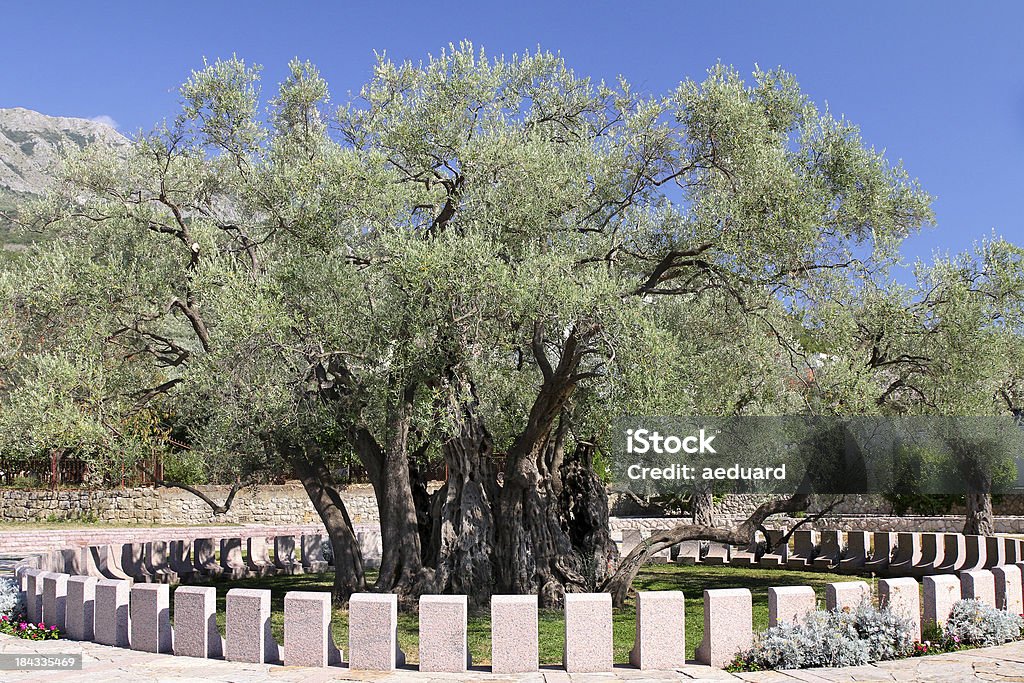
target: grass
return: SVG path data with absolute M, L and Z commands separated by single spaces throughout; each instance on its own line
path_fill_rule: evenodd
M 825 584 L 839 581 L 862 580 L 858 577 L 826 573 L 763 569 L 664 565 L 649 565 L 640 572 L 634 584 L 637 590 L 681 590 L 687 598 L 686 615 L 686 656 L 690 660 L 703 636 L 703 590 L 719 588 L 750 588 L 753 598 L 753 620 L 755 632 L 768 627 L 767 588 L 775 586 L 808 585 L 814 589 L 823 607 Z M 287 591 L 330 591 L 332 578 L 330 574 L 315 575 L 283 576 L 212 582 L 217 589 L 218 622 L 223 634 L 226 593 L 230 588 L 256 588 L 271 590 L 272 630 L 279 643 L 283 641 L 283 602 Z M 563 651 L 564 621 L 562 610 L 541 610 L 539 616 L 539 643 L 541 664 L 561 664 Z M 614 658 L 615 663 L 627 663 L 635 632 L 635 603 L 631 598 L 623 609 L 613 612 Z M 490 614 L 486 609 L 469 615 L 467 637 L 474 664 L 485 665 L 490 663 Z M 399 642 L 410 663 L 418 662 L 417 615 L 410 613 L 399 613 Z M 335 643 L 347 650 L 348 628 L 347 609 L 335 608 L 331 624 Z

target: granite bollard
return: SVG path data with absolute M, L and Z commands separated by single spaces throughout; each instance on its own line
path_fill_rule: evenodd
M 91 576 L 70 576 L 67 583 L 66 624 L 67 635 L 70 639 L 88 641 L 94 638 L 94 627 L 95 589 L 98 578 Z
M 723 669 L 731 662 L 737 653 L 750 648 L 753 642 L 752 613 L 752 595 L 748 589 L 713 589 L 704 591 L 704 631 L 703 640 L 696 652 L 696 659 L 705 664 Z
M 491 671 L 496 674 L 508 674 L 536 672 L 539 667 L 539 643 L 538 600 L 536 595 L 492 595 L 491 600 Z
M 991 570 L 984 569 L 965 571 L 960 573 L 962 585 L 962 594 L 965 599 L 972 598 L 996 607 L 995 577 Z
M 323 538 L 322 534 L 303 534 L 300 539 L 301 547 L 301 562 L 304 570 L 315 573 L 326 572 L 328 565 L 323 554 Z
M 601 672 L 611 670 L 613 659 L 612 602 L 610 593 L 566 593 L 564 597 L 565 611 L 565 644 L 563 662 L 567 673 Z
M 778 568 L 786 566 L 788 559 L 788 544 L 784 544 L 778 545 L 785 534 L 784 530 L 767 530 L 766 547 L 776 546 L 770 552 L 766 551 L 760 558 L 758 563 L 760 567 L 773 568 Z
M 642 670 L 670 670 L 685 666 L 685 601 L 683 593 L 679 591 L 637 591 L 637 598 L 635 641 L 629 656 L 630 663 Z
M 188 580 L 191 576 L 195 574 L 196 570 L 191 560 L 191 543 L 184 540 L 173 540 L 168 543 L 168 560 L 167 565 L 170 571 L 174 573 L 180 580 Z
M 35 623 L 39 623 L 42 619 L 42 607 L 43 575 L 49 573 L 38 569 L 30 568 L 23 573 L 26 582 L 25 595 L 27 616 L 30 622 Z
M 853 611 L 862 603 L 870 599 L 871 592 L 869 584 L 863 581 L 832 582 L 826 585 L 826 609 L 832 611 Z
M 274 564 L 280 571 L 291 575 L 304 573 L 301 563 L 296 557 L 296 550 L 295 537 L 290 535 L 274 536 Z
M 277 571 L 269 557 L 266 538 L 261 536 L 259 537 L 251 537 L 246 540 L 246 565 L 250 572 L 262 577 L 273 574 Z
M 879 598 L 879 606 L 883 608 L 888 607 L 893 613 L 898 614 L 910 620 L 912 625 L 911 634 L 916 641 L 921 639 L 921 617 L 919 585 L 916 579 L 909 577 L 900 578 L 880 579 L 878 584 Z
M 674 561 L 678 564 L 687 566 L 695 564 L 700 559 L 701 541 L 684 541 L 677 545 L 677 553 Z
M 846 533 L 846 545 L 845 550 L 839 564 L 839 569 L 840 573 L 845 573 L 854 574 L 859 572 L 863 567 L 866 561 L 870 547 L 870 533 L 861 531 L 851 531 Z
M 896 542 L 897 534 L 890 532 L 874 532 L 872 535 L 872 546 L 871 559 L 865 562 L 864 569 L 871 572 L 883 572 L 887 570 L 894 551 L 896 546 Z
M 169 585 L 161 583 L 133 585 L 130 590 L 130 640 L 132 649 L 142 651 L 156 653 L 167 653 L 172 651 L 172 641 L 169 608 L 170 604 Z
M 820 532 L 820 549 L 818 554 L 811 563 L 814 569 L 821 570 L 829 570 L 835 567 L 839 564 L 842 557 L 843 541 L 843 532 L 838 530 L 824 530 Z
M 289 666 L 324 667 L 341 662 L 341 653 L 335 646 L 330 632 L 331 610 L 331 593 L 324 592 L 288 591 L 284 601 L 284 665 Z
M 928 576 L 923 578 L 924 596 L 924 616 L 923 620 L 925 625 L 942 628 L 945 624 L 953 606 L 961 597 L 961 581 L 957 576 L 948 574 Z
M 192 558 L 194 567 L 196 571 L 208 576 L 220 576 L 224 569 L 217 563 L 215 550 L 218 539 L 208 538 L 198 538 L 193 540 L 192 549 Z
M 216 588 L 209 586 L 179 586 L 174 593 L 174 631 L 173 646 L 175 655 L 202 658 L 219 657 L 223 655 L 223 639 L 218 628 L 216 618 Z
M 1003 538 L 998 536 L 986 536 L 984 539 L 986 551 L 986 556 L 984 568 L 989 569 L 995 566 L 1006 564 L 1005 547 Z
M 774 626 L 784 623 L 797 623 L 802 621 L 806 614 L 815 610 L 816 604 L 816 597 L 813 589 L 809 586 L 789 586 L 785 587 L 768 587 L 769 626 Z
M 66 628 L 66 605 L 68 574 L 51 572 L 43 575 L 42 620 L 47 627 L 56 625 L 58 630 L 63 632 Z
M 787 566 L 798 569 L 803 569 L 813 567 L 813 563 L 816 556 L 815 547 L 817 543 L 818 536 L 816 531 L 810 530 L 799 530 L 794 532 L 792 536 L 793 542 L 793 552 L 789 557 L 787 561 Z
M 995 582 L 996 606 L 1001 609 L 1015 615 L 1020 615 L 1024 610 L 1024 596 L 1022 596 L 1022 574 L 1020 566 L 1015 564 L 1009 564 L 1002 566 L 995 567 L 991 570 L 994 576 Z
M 405 658 L 398 646 L 397 635 L 397 596 L 393 594 L 379 594 L 357 593 L 351 596 L 349 607 L 349 668 L 355 670 L 366 670 L 389 671 L 404 663 Z
M 129 606 L 130 582 L 116 579 L 102 579 L 97 581 L 95 588 L 94 613 L 94 636 L 95 642 L 106 645 L 125 647 L 129 646 L 130 621 Z
M 731 555 L 732 549 L 729 544 L 714 542 L 710 542 L 707 548 L 707 552 L 702 559 L 702 564 L 713 565 L 724 565 L 729 563 Z
M 242 553 L 242 538 L 224 538 L 220 540 L 220 566 L 224 575 L 233 579 L 238 579 L 247 576 L 248 572 Z
M 259 663 L 271 663 L 278 662 L 280 658 L 279 648 L 271 633 L 270 608 L 271 591 L 262 589 L 241 589 L 235 588 L 229 590 L 226 597 L 226 629 L 224 655 L 228 661 Z
M 424 672 L 443 672 L 458 673 L 467 671 L 469 663 L 467 640 L 468 601 L 466 595 L 422 595 L 419 602 L 419 671 Z

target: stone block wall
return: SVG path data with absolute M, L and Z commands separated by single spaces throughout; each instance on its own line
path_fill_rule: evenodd
M 123 526 L 170 526 L 200 524 L 307 524 L 320 521 L 301 484 L 290 483 L 283 485 L 268 485 L 245 489 L 238 493 L 229 512 L 215 516 L 207 505 L 197 497 L 180 489 L 147 487 L 104 490 L 66 489 L 57 491 L 0 489 L 0 522 L 43 522 L 85 520 Z M 368 485 L 349 486 L 343 494 L 349 513 L 356 524 L 379 521 L 373 489 Z M 229 486 L 205 486 L 198 488 L 215 501 L 222 501 L 228 496 Z

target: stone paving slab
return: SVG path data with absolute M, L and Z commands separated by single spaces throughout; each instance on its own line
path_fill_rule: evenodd
M 557 667 L 543 665 L 538 672 L 519 675 L 492 674 L 483 667 L 474 667 L 465 673 L 421 673 L 410 667 L 390 672 L 352 672 L 342 667 L 312 668 L 251 664 L 154 654 L 74 641 L 51 641 L 33 642 L 0 635 L 0 652 L 52 656 L 60 654 L 82 654 L 84 665 L 82 671 L 2 671 L 0 681 L 15 683 L 133 683 L 140 681 L 186 683 L 268 683 L 324 683 L 328 681 L 374 681 L 382 683 L 451 683 L 459 681 L 485 681 L 492 683 L 594 683 L 610 681 L 743 681 L 754 683 L 830 683 L 870 681 L 945 683 L 964 681 L 1024 681 L 1024 642 L 951 654 L 901 660 L 850 668 L 755 672 L 735 674 L 692 663 L 675 671 L 641 671 L 625 665 L 616 665 L 612 672 L 570 674 Z

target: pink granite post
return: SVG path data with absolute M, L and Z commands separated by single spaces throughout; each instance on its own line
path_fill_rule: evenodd
M 256 663 L 271 663 L 279 661 L 279 647 L 271 634 L 270 607 L 271 591 L 259 589 L 235 589 L 228 590 L 226 601 L 226 620 L 225 659 L 232 661 Z
M 772 587 L 768 589 L 769 626 L 775 626 L 784 623 L 800 623 L 808 613 L 814 611 L 816 607 L 816 598 L 813 588 L 806 586 L 790 586 L 786 587 Z
M 103 579 L 97 581 L 95 589 L 95 615 L 94 638 L 97 643 L 121 647 L 128 647 L 130 622 L 129 607 L 129 593 L 131 584 L 127 581 L 111 579 Z
M 56 625 L 59 631 L 66 630 L 66 609 L 67 583 L 69 575 L 61 573 L 48 573 L 43 575 L 42 621 L 47 627 Z
M 130 591 L 130 640 L 132 649 L 148 652 L 159 653 L 171 652 L 172 648 L 169 609 L 170 601 L 169 584 L 134 584 Z
M 494 595 L 491 599 L 491 669 L 494 674 L 504 674 L 527 673 L 537 671 L 539 666 L 539 645 L 538 600 L 536 595 Z
M 268 552 L 267 545 L 265 537 L 249 537 L 246 542 L 246 565 L 250 572 L 262 577 L 276 573 L 276 569 L 269 557 Z
M 682 591 L 637 591 L 636 624 L 634 644 L 629 656 L 631 664 L 643 670 L 672 670 L 685 665 L 685 600 Z
M 863 581 L 851 581 L 830 583 L 826 585 L 826 609 L 833 611 L 853 611 L 863 602 L 870 600 L 871 593 L 869 585 Z
M 421 595 L 419 603 L 419 671 L 424 672 L 443 672 L 458 673 L 465 672 L 469 664 L 467 641 L 468 600 L 466 595 Z
M 223 639 L 218 628 L 216 618 L 216 588 L 207 586 L 179 586 L 174 593 L 174 634 L 173 643 L 175 655 L 202 658 L 220 657 L 223 653 Z
M 611 670 L 613 661 L 612 604 L 610 593 L 566 593 L 564 597 L 565 605 L 565 630 L 564 665 L 568 673 L 602 672 Z
M 954 575 L 941 574 L 923 577 L 924 595 L 924 624 L 942 628 L 945 624 L 953 606 L 961 597 L 961 580 Z
M 349 607 L 349 668 L 355 670 L 366 670 L 389 671 L 404 663 L 404 655 L 398 647 L 397 634 L 397 596 L 393 594 L 378 594 L 356 593 L 351 596 Z
M 1019 615 L 1024 613 L 1024 599 L 1022 599 L 1022 574 L 1020 566 L 1015 564 L 1004 565 L 991 569 L 995 580 L 995 590 L 997 607 L 1012 614 Z
M 281 571 L 288 574 L 302 574 L 303 570 L 301 562 L 296 557 L 296 550 L 295 537 L 290 535 L 274 536 L 274 564 Z
M 697 660 L 714 667 L 723 668 L 729 664 L 738 652 L 751 648 L 753 641 L 752 614 L 752 597 L 749 589 L 715 589 L 704 591 L 704 631 L 703 640 L 696 653 Z
M 247 568 L 242 555 L 242 538 L 225 538 L 220 540 L 220 565 L 224 575 L 233 579 L 243 578 L 249 573 Z
M 906 577 L 906 578 L 879 579 L 879 606 L 883 608 L 889 608 L 893 613 L 898 614 L 911 621 L 911 634 L 914 639 L 919 641 L 921 637 L 921 612 L 919 586 L 915 578 Z
M 39 623 L 42 619 L 43 580 L 43 576 L 48 573 L 35 568 L 29 568 L 23 573 L 26 583 L 25 593 L 26 595 L 26 606 L 27 616 L 30 622 L 35 623 Z
M 290 591 L 286 594 L 284 602 L 284 665 L 291 666 L 325 667 L 341 661 L 341 653 L 334 645 L 330 631 L 331 611 L 331 594 L 327 592 Z
M 985 568 L 980 570 L 966 571 L 960 573 L 962 585 L 962 594 L 965 599 L 972 598 L 996 607 L 995 579 L 993 573 Z
M 66 621 L 67 636 L 71 639 L 87 641 L 94 639 L 94 611 L 95 589 L 98 578 L 90 576 L 72 576 L 68 579 L 67 588 Z

